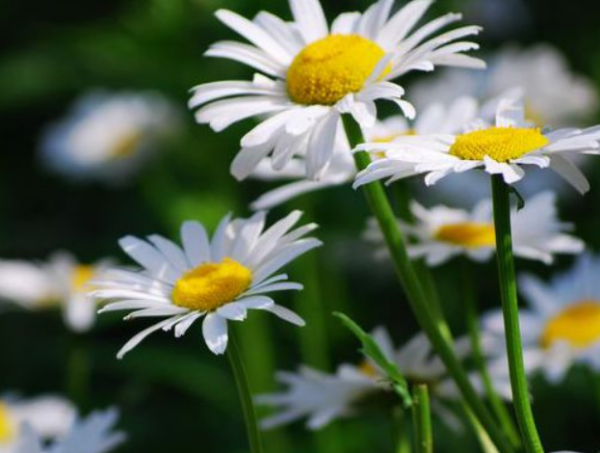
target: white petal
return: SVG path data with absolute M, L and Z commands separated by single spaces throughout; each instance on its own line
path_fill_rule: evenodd
M 298 315 L 292 311 L 282 306 L 274 304 L 274 305 L 264 309 L 274 314 L 278 317 L 297 326 L 302 327 L 306 324 L 304 320 Z
M 126 354 L 134 348 L 149 335 L 156 331 L 161 329 L 165 326 L 172 322 L 173 320 L 178 318 L 178 316 L 165 320 L 150 327 L 142 331 L 129 340 L 118 353 L 117 358 L 121 360 L 124 356 Z
M 207 233 L 204 227 L 199 222 L 193 221 L 187 221 L 182 224 L 181 231 L 181 237 L 185 253 L 190 266 L 195 267 L 204 262 L 211 262 L 211 254 L 210 245 Z
M 205 316 L 203 323 L 203 336 L 208 347 L 214 354 L 219 355 L 223 354 L 226 350 L 228 341 L 227 322 L 226 320 L 218 315 L 212 313 Z

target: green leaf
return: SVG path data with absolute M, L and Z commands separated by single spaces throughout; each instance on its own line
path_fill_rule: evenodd
M 358 338 L 362 345 L 360 351 L 363 355 L 372 360 L 379 368 L 385 372 L 386 376 L 389 381 L 392 388 L 402 400 L 403 404 L 405 408 L 412 406 L 412 398 L 406 380 L 396 365 L 388 359 L 372 336 L 366 332 L 355 322 L 343 313 L 335 312 L 334 316 L 338 317 L 347 328 Z

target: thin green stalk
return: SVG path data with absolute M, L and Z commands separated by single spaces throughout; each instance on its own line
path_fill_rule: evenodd
M 410 440 L 407 429 L 407 424 L 404 415 L 404 411 L 398 407 L 392 414 L 393 422 L 393 440 L 396 444 L 395 453 L 411 453 Z
M 498 451 L 486 432 L 482 427 L 476 418 L 465 404 L 462 404 L 462 408 L 466 416 L 470 423 L 484 453 L 498 453 Z
M 80 334 L 72 333 L 69 339 L 69 345 L 67 361 L 66 380 L 67 393 L 70 399 L 80 410 L 85 411 L 87 403 L 87 397 L 89 388 L 90 370 L 90 361 L 87 344 L 84 337 Z
M 470 268 L 470 263 L 463 261 L 461 266 L 462 276 L 463 299 L 466 310 L 466 322 L 470 340 L 473 351 L 472 355 L 483 385 L 486 396 L 498 421 L 514 447 L 517 449 L 521 448 L 521 444 L 519 434 L 512 418 L 506 406 L 496 391 L 494 387 L 492 379 L 487 368 L 480 336 L 480 330 L 478 320 L 478 312 L 476 296 Z
M 517 295 L 517 288 L 512 247 L 510 208 L 510 190 L 500 174 L 491 176 L 492 185 L 498 270 L 505 330 L 506 343 L 511 385 L 515 409 L 523 443 L 528 453 L 543 453 L 543 448 L 536 427 L 530 402 L 522 350 L 522 343 L 519 322 L 519 311 Z
M 251 453 L 262 453 L 263 449 L 258 424 L 251 393 L 243 363 L 242 357 L 238 348 L 233 332 L 229 332 L 229 341 L 227 349 L 227 354 L 232 370 L 238 391 L 245 420 L 248 439 Z
M 415 449 L 417 453 L 433 453 L 433 443 L 430 406 L 428 388 L 426 384 L 417 384 L 413 390 L 413 411 L 414 433 Z
M 428 306 L 428 302 L 417 275 L 407 254 L 404 237 L 398 227 L 395 216 L 383 187 L 380 182 L 374 182 L 362 187 L 369 205 L 381 228 L 399 280 L 403 288 L 415 317 L 462 393 L 464 398 L 487 431 L 501 453 L 513 452 L 512 448 L 505 436 L 498 427 L 495 420 L 480 399 L 455 353 L 453 346 L 444 330 L 444 322 L 436 319 Z M 343 119 L 347 134 L 353 148 L 363 141 L 362 133 L 358 125 L 349 117 L 345 115 Z M 367 153 L 358 151 L 355 155 L 356 166 L 360 170 L 365 169 L 371 161 Z

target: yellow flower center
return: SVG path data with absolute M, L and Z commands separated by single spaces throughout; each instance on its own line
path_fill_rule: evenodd
M 498 162 L 507 162 L 521 157 L 548 144 L 549 140 L 542 134 L 539 128 L 490 127 L 490 128 L 471 132 L 457 136 L 456 140 L 450 149 L 450 154 L 464 160 L 482 160 L 486 155 Z
M 463 222 L 461 223 L 447 224 L 440 227 L 437 231 L 434 236 L 437 240 L 468 248 L 495 247 L 495 230 L 492 224 Z
M 124 134 L 115 144 L 113 148 L 110 153 L 111 157 L 115 159 L 121 159 L 129 157 L 134 154 L 141 142 L 142 136 L 141 132 L 137 130 L 134 130 L 128 133 Z
M 252 281 L 252 271 L 235 260 L 225 257 L 221 263 L 209 263 L 203 264 L 192 270 L 185 273 L 176 283 L 172 295 L 175 305 L 195 310 L 212 311 L 234 300 L 241 294 L 248 289 Z
M 566 308 L 560 313 L 551 319 L 547 324 L 540 340 L 543 347 L 550 347 L 555 341 L 564 341 L 577 348 L 584 348 L 600 340 L 600 302 L 591 300 L 584 300 Z
M 375 379 L 380 377 L 380 374 L 370 361 L 366 360 L 365 360 L 358 365 L 358 370 L 363 374 L 370 378 Z
M 5 444 L 12 440 L 15 435 L 15 428 L 10 416 L 9 411 L 7 406 L 0 401 L 0 445 Z
M 77 265 L 73 270 L 71 276 L 71 287 L 73 291 L 78 292 L 83 292 L 90 288 L 85 285 L 91 280 L 95 273 L 94 266 L 88 265 Z
M 324 105 L 333 105 L 342 99 L 348 94 L 358 92 L 363 88 L 365 82 L 380 61 L 385 56 L 385 52 L 377 43 L 358 35 L 330 35 L 306 46 L 294 59 L 287 73 L 287 89 L 290 97 L 295 103 L 311 105 L 315 104 Z M 392 70 L 388 66 L 382 75 L 388 74 Z

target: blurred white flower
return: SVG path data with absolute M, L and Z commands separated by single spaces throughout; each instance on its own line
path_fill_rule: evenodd
M 241 139 L 242 148 L 233 161 L 231 171 L 236 178 L 243 179 L 250 175 L 263 158 L 271 155 L 274 168 L 283 168 L 296 155 L 306 160 L 306 178 L 318 180 L 323 176 L 334 154 L 334 143 L 341 126 L 340 116 L 345 113 L 351 114 L 362 127 L 371 127 L 377 119 L 376 100 L 390 100 L 401 108 L 406 116 L 414 117 L 414 107 L 403 99 L 404 89 L 391 81 L 411 71 L 430 71 L 439 65 L 479 68 L 485 67 L 484 62 L 463 53 L 478 48 L 477 44 L 459 39 L 478 34 L 481 28 L 472 26 L 462 27 L 438 34 L 441 29 L 462 19 L 460 14 L 448 14 L 415 28 L 432 4 L 432 0 L 413 0 L 391 15 L 394 0 L 380 0 L 369 7 L 363 14 L 354 12 L 341 14 L 329 26 L 319 0 L 289 0 L 293 21 L 287 22 L 267 12 L 261 12 L 251 21 L 227 10 L 220 10 L 215 14 L 226 25 L 247 40 L 250 44 L 231 41 L 219 42 L 211 46 L 205 55 L 236 60 L 261 72 L 251 81 L 220 81 L 197 86 L 189 103 L 190 108 L 197 109 L 196 118 L 200 124 L 209 124 L 216 131 L 221 131 L 239 121 L 256 116 L 263 117 L 262 122 Z
M 558 50 L 547 44 L 539 44 L 526 49 L 515 46 L 508 46 L 490 57 L 488 61 L 488 70 L 479 72 L 452 70 L 447 70 L 432 78 L 420 81 L 410 88 L 411 98 L 419 110 L 433 102 L 446 102 L 457 96 L 463 95 L 476 97 L 485 107 L 483 112 L 487 112 L 487 120 L 491 120 L 500 99 L 510 93 L 520 93 L 524 98 L 528 117 L 540 125 L 549 125 L 555 128 L 572 126 L 573 121 L 588 122 L 598 110 L 598 93 L 592 82 L 586 78 L 571 71 L 565 58 Z
M 178 114 L 174 107 L 159 94 L 151 92 L 121 92 L 113 93 L 97 91 L 85 95 L 75 103 L 65 118 L 50 126 L 43 137 L 40 147 L 41 160 L 48 168 L 73 180 L 98 180 L 111 184 L 120 184 L 126 182 L 148 159 L 160 146 L 160 142 L 175 131 L 178 121 Z
M 520 319 L 523 341 L 525 365 L 528 373 L 542 372 L 548 380 L 555 383 L 561 381 L 572 365 L 580 363 L 600 371 L 600 258 L 584 253 L 570 270 L 555 277 L 548 284 L 533 276 L 526 274 L 519 277 L 519 285 L 521 293 L 529 305 L 521 310 Z M 496 339 L 496 353 L 502 356 L 491 369 L 492 373 L 506 367 L 502 315 L 501 311 L 492 311 L 483 318 L 484 329 L 489 336 Z
M 402 228 L 409 238 L 408 253 L 413 258 L 424 258 L 429 266 L 441 265 L 457 255 L 465 255 L 474 261 L 487 261 L 495 252 L 495 233 L 491 200 L 487 199 L 480 202 L 470 211 L 439 206 L 428 209 L 415 202 L 411 203 L 411 211 L 415 219 L 415 224 L 399 221 Z M 554 193 L 547 191 L 529 199 L 522 210 L 512 209 L 511 216 L 514 254 L 519 257 L 541 261 L 550 265 L 553 260 L 553 255 L 558 253 L 575 254 L 582 252 L 585 246 L 580 240 L 564 232 L 572 230 L 572 225 L 561 222 L 558 218 Z M 379 246 L 383 246 L 383 235 L 374 219 L 369 219 L 365 238 Z M 387 250 L 383 247 L 376 252 L 381 256 L 387 256 Z
M 76 419 L 76 408 L 65 399 L 54 396 L 43 396 L 29 399 L 23 399 L 7 397 L 0 399 L 0 453 L 14 453 L 25 425 L 40 439 L 46 441 L 63 438 L 68 433 Z
M 406 136 L 389 143 L 367 143 L 358 146 L 356 150 L 366 150 L 378 156 L 384 153 L 385 157 L 377 159 L 357 175 L 355 187 L 379 180 L 385 179 L 390 183 L 400 179 L 423 174 L 426 185 L 432 185 L 452 173 L 463 174 L 475 169 L 483 169 L 490 174 L 501 174 L 506 184 L 513 184 L 524 178 L 526 165 L 546 169 L 551 168 L 581 193 L 589 191 L 589 184 L 585 176 L 567 157 L 579 154 L 599 155 L 600 126 L 584 129 L 561 129 L 550 131 L 534 127 L 525 118 L 525 109 L 523 103 L 514 98 L 506 98 L 499 103 L 494 124 L 489 124 L 482 121 L 474 123 L 468 132 L 460 134 L 435 134 L 419 136 Z
M 228 343 L 228 321 L 245 321 L 249 310 L 265 310 L 295 325 L 304 326 L 304 321 L 290 310 L 275 303 L 268 293 L 286 290 L 301 290 L 303 285 L 287 281 L 287 275 L 278 273 L 282 267 L 308 251 L 322 244 L 316 238 L 303 238 L 316 228 L 314 223 L 291 230 L 301 217 L 301 212 L 295 211 L 265 230 L 266 213 L 260 212 L 248 219 L 230 219 L 229 215 L 223 219 L 210 241 L 204 227 L 198 222 L 188 221 L 183 224 L 181 230 L 182 247 L 158 235 L 149 236 L 147 241 L 131 236 L 121 239 L 120 244 L 124 251 L 141 266 L 141 270 L 112 269 L 107 272 L 104 278 L 92 282 L 98 289 L 91 294 L 94 298 L 110 302 L 100 312 L 133 310 L 125 319 L 152 317 L 166 318 L 134 336 L 117 354 L 120 359 L 153 332 L 174 330 L 176 337 L 181 337 L 198 319 L 203 318 L 202 326 L 205 343 L 214 354 L 224 354 Z
M 71 330 L 75 332 L 84 332 L 90 330 L 95 323 L 97 306 L 95 301 L 87 295 L 90 281 L 101 274 L 110 264 L 110 260 L 101 260 L 94 264 L 80 264 L 72 254 L 65 252 L 57 252 L 50 257 L 47 262 L 40 262 L 20 260 L 0 260 L 0 300 L 16 304 L 28 310 L 38 310 L 55 307 L 59 307 L 62 311 L 65 324 Z
M 349 152 L 349 145 L 344 134 L 339 133 L 336 142 L 336 150 L 326 171 L 320 180 L 314 181 L 305 179 L 306 169 L 306 162 L 304 158 L 298 157 L 291 159 L 284 168 L 273 169 L 272 158 L 266 158 L 261 161 L 251 176 L 255 178 L 264 180 L 297 179 L 291 183 L 285 184 L 262 195 L 252 205 L 253 210 L 270 209 L 295 197 L 309 192 L 350 183 L 356 177 L 356 168 L 354 160 Z M 433 104 L 426 108 L 411 122 L 400 115 L 396 115 L 381 121 L 377 121 L 373 127 L 363 131 L 366 141 L 383 142 L 389 142 L 406 135 L 440 133 L 457 133 L 476 118 L 478 107 L 475 99 L 464 97 L 452 101 L 449 105 Z
M 336 419 L 352 416 L 359 412 L 361 403 L 366 401 L 373 394 L 392 391 L 385 379 L 385 374 L 371 360 L 366 360 L 361 365 L 341 364 L 333 374 L 321 372 L 305 366 L 301 367 L 297 373 L 281 372 L 277 374 L 277 380 L 286 385 L 286 389 L 281 392 L 256 396 L 256 403 L 275 408 L 276 413 L 260 422 L 263 428 L 267 429 L 305 418 L 309 429 L 319 429 Z M 410 384 L 427 382 L 432 398 L 432 408 L 450 428 L 460 430 L 461 423 L 452 410 L 446 406 L 444 402 L 458 401 L 461 397 L 458 389 L 448 374 L 441 360 L 435 356 L 428 340 L 423 334 L 417 335 L 397 350 L 386 330 L 382 328 L 376 328 L 372 335 L 388 359 L 394 363 Z M 468 340 L 464 337 L 456 342 L 456 354 L 462 360 L 466 359 L 471 352 Z M 510 384 L 505 377 L 494 383 L 499 393 L 506 399 L 510 399 Z M 481 382 L 476 376 L 472 374 L 471 379 L 478 390 L 483 394 Z
M 104 411 L 94 412 L 86 417 L 75 422 L 63 438 L 48 444 L 40 437 L 36 431 L 26 424 L 24 427 L 15 450 L 10 453 L 106 453 L 112 450 L 125 441 L 124 433 L 113 431 L 118 418 L 118 413 L 114 408 Z

